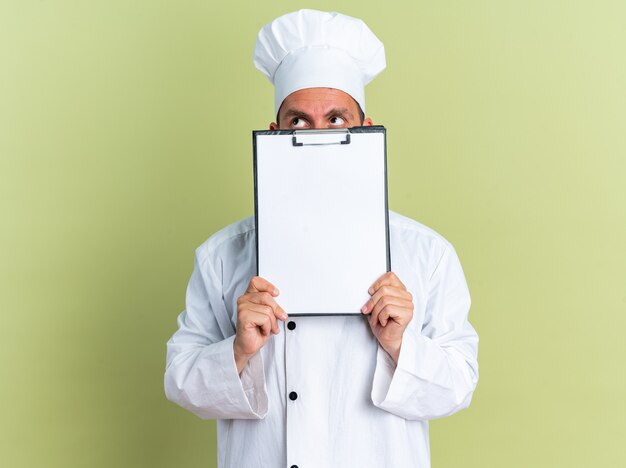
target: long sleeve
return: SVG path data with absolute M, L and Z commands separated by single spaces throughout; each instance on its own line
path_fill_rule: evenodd
M 224 303 L 221 280 L 217 275 L 208 254 L 207 248 L 204 244 L 196 252 L 194 269 L 186 292 L 186 309 L 178 318 L 178 329 L 167 344 L 167 362 L 164 381 L 167 398 L 204 419 L 258 419 L 266 416 L 268 409 L 268 400 L 263 371 L 263 361 L 260 353 L 251 358 L 239 377 L 233 355 L 234 328 Z
M 459 260 L 453 248 L 447 245 L 428 282 L 428 298 L 422 327 L 410 324 L 405 331 L 397 365 L 379 346 L 372 390 L 372 401 L 377 407 L 409 420 L 426 420 L 447 416 L 468 406 L 478 380 L 478 370 L 477 355 L 478 337 L 468 320 L 470 296 Z

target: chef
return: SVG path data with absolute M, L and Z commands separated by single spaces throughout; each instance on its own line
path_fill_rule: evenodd
M 228 468 L 323 468 L 328 467 L 425 468 L 430 466 L 428 420 L 449 415 L 468 406 L 478 379 L 477 349 L 478 337 L 468 321 L 470 298 L 462 269 L 453 246 L 430 228 L 393 212 L 388 213 L 392 272 L 384 274 L 372 285 L 364 285 L 370 296 L 358 316 L 291 317 L 280 305 L 280 286 L 256 275 L 254 218 L 245 219 L 218 231 L 196 250 L 195 264 L 186 295 L 186 310 L 178 317 L 178 329 L 167 344 L 166 397 L 202 418 L 218 420 L 218 467 Z M 341 128 L 373 124 L 365 115 L 364 86 L 385 68 L 384 46 L 361 20 L 335 13 L 303 10 L 278 17 L 259 31 L 253 61 L 275 86 L 276 120 L 269 129 Z

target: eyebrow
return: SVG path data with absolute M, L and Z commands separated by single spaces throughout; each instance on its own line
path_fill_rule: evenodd
M 311 116 L 307 114 L 304 112 L 293 109 L 288 109 L 283 116 L 283 118 L 292 118 L 296 117 L 298 118 L 302 118 L 309 121 L 311 120 Z
M 354 119 L 354 115 L 347 108 L 343 107 L 337 107 L 331 109 L 325 114 L 325 118 L 329 118 L 336 115 L 348 117 L 350 119 Z M 310 115 L 304 112 L 300 111 L 296 109 L 288 109 L 283 116 L 284 119 L 291 118 L 302 118 L 310 122 L 312 119 Z
M 346 108 L 342 107 L 338 108 L 334 108 L 330 110 L 326 113 L 325 117 L 328 118 L 335 115 L 343 116 L 347 117 L 351 119 L 354 119 L 354 115 Z

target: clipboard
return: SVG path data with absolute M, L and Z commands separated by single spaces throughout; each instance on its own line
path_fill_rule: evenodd
M 274 284 L 280 291 L 277 301 L 290 316 L 333 315 L 360 315 L 360 309 L 369 298 L 368 289 L 375 280 L 391 269 L 390 260 L 386 149 L 386 130 L 382 125 L 344 129 L 282 130 L 253 131 L 256 246 L 257 274 Z

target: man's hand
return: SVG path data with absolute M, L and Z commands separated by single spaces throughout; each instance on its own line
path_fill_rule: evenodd
M 238 312 L 235 338 L 233 348 L 234 356 L 238 372 L 240 374 L 248 361 L 268 340 L 274 334 L 279 334 L 277 319 L 284 321 L 287 319 L 287 315 L 274 299 L 279 293 L 278 289 L 268 281 L 258 276 L 251 279 L 245 294 L 237 299 Z
M 414 308 L 411 295 L 397 276 L 392 272 L 388 272 L 377 280 L 368 291 L 371 297 L 360 311 L 364 314 L 371 314 L 369 321 L 372 331 L 382 347 L 392 358 L 396 363 L 398 362 L 402 340 L 403 333 L 413 316 Z

